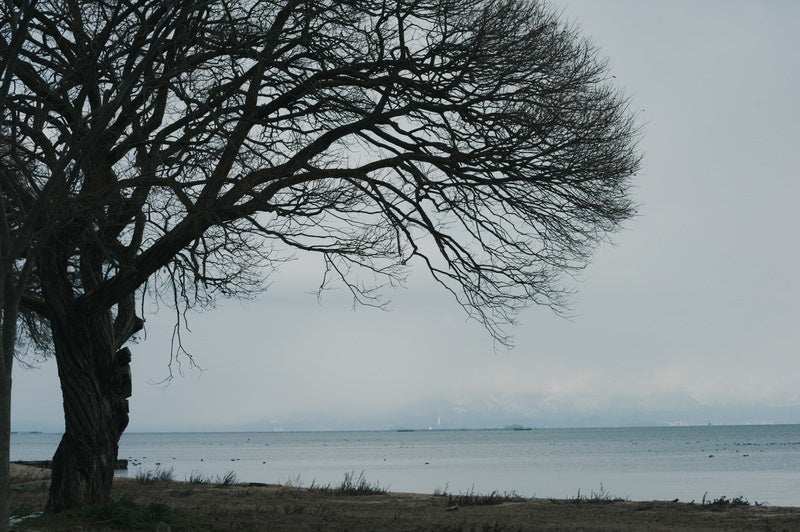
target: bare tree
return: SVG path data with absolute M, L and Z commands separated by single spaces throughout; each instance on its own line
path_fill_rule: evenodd
M 542 3 L 531 0 L 172 0 L 116 1 L 38 0 L 13 76 L 2 126 L 12 131 L 16 149 L 37 169 L 26 177 L 23 215 L 43 207 L 55 228 L 35 252 L 34 273 L 20 304 L 46 322 L 52 335 L 64 400 L 66 430 L 56 454 L 48 509 L 57 510 L 108 497 L 119 440 L 128 420 L 127 341 L 143 324 L 135 309 L 138 297 L 163 297 L 182 307 L 208 303 L 220 296 L 243 296 L 259 289 L 267 271 L 295 252 L 318 253 L 325 261 L 324 281 L 340 279 L 361 303 L 381 303 L 380 287 L 396 280 L 413 264 L 423 266 L 502 343 L 508 341 L 503 328 L 523 306 L 535 303 L 561 308 L 560 272 L 584 266 L 594 245 L 632 214 L 627 188 L 640 160 L 635 149 L 637 130 L 624 98 L 609 84 L 607 69 L 591 46 Z

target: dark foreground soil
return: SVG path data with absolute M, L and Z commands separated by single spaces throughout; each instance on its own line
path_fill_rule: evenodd
M 244 485 L 222 486 L 169 481 L 142 483 L 132 479 L 117 479 L 113 490 L 114 508 L 82 514 L 39 518 L 16 524 L 14 530 L 102 530 L 125 529 L 152 530 L 349 530 L 410 530 L 464 531 L 507 530 L 752 530 L 800 530 L 800 508 L 721 504 L 714 505 L 671 502 L 637 502 L 605 500 L 566 500 L 534 499 L 502 502 L 498 504 L 469 504 L 476 502 L 500 502 L 491 498 L 457 503 L 445 496 L 395 493 L 357 496 L 275 485 Z M 17 485 L 11 494 L 12 515 L 25 515 L 41 510 L 46 499 L 48 481 L 36 480 Z M 145 512 L 145 517 L 122 516 L 128 506 Z

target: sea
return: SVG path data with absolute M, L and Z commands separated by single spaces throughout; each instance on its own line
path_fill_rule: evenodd
M 347 474 L 394 492 L 501 493 L 540 498 L 617 497 L 633 500 L 678 500 L 687 502 L 739 497 L 758 504 L 778 506 L 800 506 L 800 425 L 752 425 L 744 426 L 715 426 L 493 430 L 433 430 L 308 432 L 146 433 L 123 434 L 118 458 L 128 459 L 128 469 L 115 472 L 118 477 L 134 477 L 149 472 L 169 470 L 177 481 L 194 477 L 221 478 L 232 472 L 238 482 L 299 485 L 339 485 Z M 58 445 L 60 434 L 13 433 L 11 437 L 11 460 L 49 460 Z

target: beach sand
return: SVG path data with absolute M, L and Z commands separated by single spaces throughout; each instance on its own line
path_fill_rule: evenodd
M 616 500 L 575 500 L 529 499 L 490 505 L 471 505 L 482 500 L 465 498 L 458 504 L 444 495 L 390 493 L 382 495 L 351 496 L 318 490 L 274 485 L 241 485 L 223 486 L 170 481 L 142 483 L 132 479 L 115 479 L 112 495 L 113 499 L 131 501 L 142 506 L 165 505 L 190 521 L 179 519 L 167 526 L 154 522 L 141 528 L 152 530 L 362 530 L 449 530 L 453 531 L 518 530 L 800 530 L 800 508 L 721 504 L 715 505 L 684 502 L 635 502 Z M 11 498 L 12 515 L 39 511 L 44 505 L 47 495 L 47 480 L 41 481 L 42 472 L 17 468 L 17 476 Z M 69 530 L 113 530 L 115 523 L 107 521 Z M 52 529 L 53 525 L 46 526 L 22 523 L 14 530 Z

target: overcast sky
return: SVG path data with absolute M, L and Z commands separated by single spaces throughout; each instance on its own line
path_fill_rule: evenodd
M 390 312 L 362 308 L 352 311 L 344 294 L 328 293 L 320 304 L 312 294 L 321 272 L 311 259 L 290 263 L 274 279 L 270 290 L 251 303 L 225 302 L 205 314 L 192 316 L 184 342 L 204 372 L 188 369 L 166 388 L 154 384 L 168 375 L 169 344 L 174 316 L 167 311 L 147 317 L 147 339 L 132 347 L 134 384 L 129 431 L 303 428 L 392 428 L 392 416 L 414 412 L 427 424 L 443 413 L 423 405 L 516 402 L 516 408 L 532 412 L 558 403 L 576 411 L 612 408 L 621 403 L 653 409 L 685 401 L 715 407 L 788 407 L 800 405 L 800 284 L 798 280 L 800 200 L 800 39 L 797 32 L 800 3 L 792 1 L 630 1 L 564 0 L 555 4 L 596 43 L 644 127 L 644 161 L 633 192 L 639 213 L 610 244 L 598 250 L 589 268 L 573 282 L 572 319 L 564 319 L 541 307 L 521 314 L 513 350 L 495 349 L 487 332 L 469 320 L 451 298 L 422 275 L 413 275 L 406 289 L 390 292 Z M 59 386 L 53 360 L 36 370 L 14 369 L 13 430 L 60 430 L 63 426 Z

